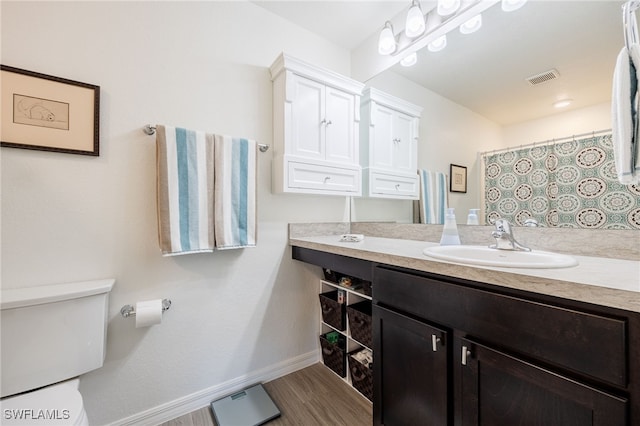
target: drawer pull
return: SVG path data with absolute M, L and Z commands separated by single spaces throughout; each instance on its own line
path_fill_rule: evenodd
M 399 191 L 400 189 L 400 184 L 396 184 L 395 187 L 396 191 Z
M 438 345 L 441 343 L 442 339 L 434 334 L 432 334 L 432 348 L 433 352 L 437 352 Z
M 471 352 L 470 349 L 466 346 L 462 346 L 462 365 L 467 365 L 468 358 L 472 357 L 471 356 Z
M 331 178 L 330 176 L 326 176 L 324 179 L 324 180 L 323 184 L 324 183 L 326 184 Z

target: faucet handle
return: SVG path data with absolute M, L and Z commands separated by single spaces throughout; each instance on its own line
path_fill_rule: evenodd
M 495 221 L 496 230 L 491 233 L 492 237 L 496 239 L 496 244 L 488 247 L 492 248 L 510 250 L 532 251 L 531 249 L 517 242 L 511 230 L 512 225 L 505 219 L 500 218 Z
M 496 219 L 495 224 L 496 230 L 499 231 L 507 233 L 511 233 L 511 226 L 507 219 L 498 218 L 500 219 Z

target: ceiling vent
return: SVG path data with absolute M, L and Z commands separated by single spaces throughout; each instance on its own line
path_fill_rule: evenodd
M 552 69 L 526 78 L 526 80 L 531 86 L 535 86 L 560 77 L 559 71 Z

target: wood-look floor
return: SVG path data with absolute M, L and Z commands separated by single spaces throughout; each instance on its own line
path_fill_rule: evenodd
M 342 425 L 357 426 L 372 426 L 372 406 L 370 402 L 338 377 L 321 363 L 319 363 L 264 384 L 265 389 L 282 413 L 280 417 L 268 423 L 269 426 L 302 426 L 325 425 L 338 426 Z M 209 406 L 164 423 L 159 426 L 216 426 Z

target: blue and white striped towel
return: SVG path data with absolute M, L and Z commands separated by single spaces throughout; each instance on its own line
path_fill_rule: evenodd
M 214 195 L 215 213 L 214 217 L 216 249 L 223 249 L 251 247 L 256 245 L 257 232 L 256 223 L 256 185 L 257 145 L 256 141 L 240 138 L 234 138 L 229 136 L 215 135 L 215 187 Z
M 214 178 L 214 135 L 202 132 L 160 125 L 156 126 L 157 169 L 157 190 L 159 242 L 162 254 L 166 256 L 213 251 L 215 242 L 213 222 Z
M 446 208 L 447 208 L 447 175 L 440 172 L 432 172 L 424 170 L 417 170 L 420 177 L 420 198 L 419 202 L 420 222 L 426 224 L 444 224 Z

